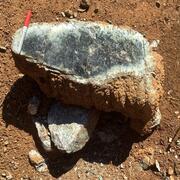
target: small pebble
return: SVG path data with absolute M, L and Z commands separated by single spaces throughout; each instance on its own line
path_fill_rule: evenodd
M 180 161 L 175 161 L 174 163 L 174 167 L 175 175 L 180 176 Z
M 160 166 L 158 161 L 156 159 L 155 164 L 155 165 L 158 171 L 160 172 L 161 171 Z
M 0 52 L 4 53 L 4 51 L 5 53 L 7 49 L 5 48 L 7 47 L 2 46 L 0 46 Z
M 168 142 L 171 143 L 172 142 L 172 138 L 169 138 Z
M 80 12 L 85 12 L 87 10 L 79 8 L 78 9 L 77 11 Z
M 156 1 L 156 7 L 159 8 L 161 7 L 159 6 L 161 6 L 159 1 Z
M 177 115 L 179 114 L 179 111 L 177 111 L 173 112 Z
M 5 141 L 4 144 L 6 146 L 10 143 L 7 141 Z
M 2 177 L 6 177 L 6 173 L 2 173 L 1 175 Z
M 169 167 L 168 169 L 168 173 L 169 175 L 173 175 L 174 171 L 172 167 Z
M 81 8 L 79 9 L 83 9 L 87 11 L 89 9 L 90 5 L 90 0 L 81 0 L 80 5 L 79 7 Z
M 120 168 L 123 169 L 124 169 L 124 165 L 122 164 L 120 164 Z
M 179 138 L 176 142 L 176 145 L 179 146 L 180 146 L 180 140 Z
M 73 11 L 69 10 L 66 10 L 64 13 L 66 17 L 71 18 L 75 17 L 73 15 Z
M 94 12 L 96 15 L 99 11 L 99 9 L 97 8 L 96 9 L 95 7 Z
M 103 167 L 104 166 L 103 163 L 100 163 L 100 166 Z
M 1 175 L 3 177 L 7 180 L 11 180 L 13 177 L 9 171 L 5 170 Z
M 77 18 L 78 14 L 77 12 L 74 12 L 73 15 L 74 18 Z
M 61 14 L 63 17 L 67 17 L 66 16 L 64 12 L 61 12 Z
M 153 40 L 150 45 L 152 48 L 157 48 L 159 44 L 160 41 L 158 40 Z
M 28 106 L 27 110 L 28 108 L 28 113 L 32 115 L 36 115 L 37 114 L 40 103 L 39 97 L 38 99 L 36 96 L 33 96 L 30 100 Z

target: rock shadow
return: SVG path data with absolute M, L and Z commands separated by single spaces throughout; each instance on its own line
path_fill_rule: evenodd
M 94 132 L 90 140 L 82 150 L 78 152 L 71 154 L 62 154 L 56 150 L 52 152 L 45 152 L 41 145 L 36 129 L 31 116 L 27 112 L 27 107 L 29 100 L 32 96 L 38 96 L 41 101 L 40 109 L 39 110 L 38 115 L 47 115 L 48 108 L 53 101 L 53 99 L 46 97 L 41 91 L 35 81 L 26 76 L 16 81 L 7 95 L 3 103 L 3 118 L 7 126 L 11 124 L 18 128 L 27 132 L 32 135 L 38 150 L 41 154 L 47 161 L 48 168 L 51 175 L 57 178 L 58 177 L 70 170 L 74 167 L 77 161 L 81 158 L 88 162 L 94 163 L 93 162 L 106 164 L 110 163 L 117 166 L 124 162 L 129 155 L 132 147 L 133 143 L 141 141 L 146 137 L 142 138 L 129 127 L 129 120 L 119 113 L 114 112 L 108 113 L 102 112 L 100 119 Z

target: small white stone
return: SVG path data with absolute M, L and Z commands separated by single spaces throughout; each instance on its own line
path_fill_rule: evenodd
M 160 40 L 153 40 L 151 44 L 149 45 L 153 48 L 157 48 L 160 42 Z
M 168 142 L 169 141 L 170 144 L 172 142 L 172 138 L 169 138 Z
M 161 171 L 160 166 L 158 161 L 156 159 L 155 163 L 156 167 L 159 172 Z
M 180 140 L 179 138 L 176 142 L 176 145 L 179 146 L 180 146 Z

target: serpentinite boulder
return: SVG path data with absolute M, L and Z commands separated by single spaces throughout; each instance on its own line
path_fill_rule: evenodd
M 141 133 L 146 133 L 151 131 L 153 127 L 160 123 L 161 115 L 159 108 L 160 100 L 163 94 L 162 84 L 164 77 L 164 71 L 162 59 L 160 55 L 153 51 L 148 41 L 139 33 L 128 27 L 120 27 L 98 22 L 93 22 L 71 21 L 72 22 L 54 23 L 35 23 L 30 25 L 24 41 L 22 49 L 20 54 L 18 54 L 18 46 L 21 36 L 22 28 L 16 32 L 13 39 L 12 48 L 15 62 L 18 69 L 23 73 L 33 78 L 39 85 L 41 89 L 47 96 L 55 98 L 66 104 L 81 106 L 87 108 L 95 108 L 101 111 L 117 111 L 131 118 L 131 127 Z

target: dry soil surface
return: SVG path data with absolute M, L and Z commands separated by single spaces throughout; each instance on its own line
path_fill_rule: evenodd
M 0 0 L 0 47 L 0 67 L 0 168 L 0 179 L 58 179 L 94 179 L 103 180 L 107 179 L 128 180 L 141 179 L 145 180 L 174 179 L 180 179 L 180 97 L 180 2 L 177 0 L 161 0 L 157 1 L 153 0 L 92 0 L 89 8 L 87 12 L 78 12 L 80 1 L 76 0 L 71 1 L 65 0 Z M 41 22 L 66 21 L 68 17 L 63 17 L 61 13 L 67 10 L 71 10 L 78 20 L 103 21 L 117 25 L 122 25 L 129 26 L 143 34 L 151 42 L 153 39 L 161 41 L 156 51 L 162 55 L 165 66 L 165 78 L 164 87 L 165 93 L 161 103 L 162 120 L 161 124 L 150 136 L 142 138 L 129 128 L 129 120 L 116 113 L 103 113 L 93 136 L 84 149 L 77 153 L 70 155 L 62 155 L 57 152 L 49 154 L 43 151 L 38 139 L 35 127 L 30 116 L 27 112 L 27 105 L 30 97 L 37 95 L 41 97 L 43 104 L 48 104 L 51 100 L 47 99 L 40 91 L 35 82 L 19 73 L 15 65 L 12 57 L 11 48 L 12 37 L 14 32 L 23 25 L 24 17 L 28 9 L 31 9 L 33 13 L 32 22 Z M 30 163 L 28 157 L 28 152 L 33 149 L 37 149 L 43 156 L 46 160 L 48 165 L 48 171 L 43 173 L 38 173 Z M 46 112 L 45 107 L 42 111 Z

